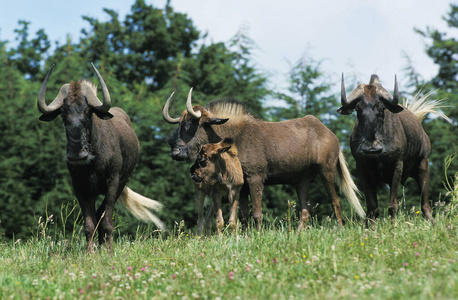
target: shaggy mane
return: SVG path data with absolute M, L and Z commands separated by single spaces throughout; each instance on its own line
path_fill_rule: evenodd
M 97 94 L 97 86 L 90 81 L 85 79 L 82 79 L 78 81 L 82 84 L 81 85 L 85 84 L 89 86 L 93 91 L 96 96 Z
M 253 118 L 253 116 L 247 111 L 245 107 L 241 102 L 237 100 L 227 99 L 217 99 L 219 100 L 214 100 L 208 103 L 207 108 L 211 113 L 217 117 L 222 118 L 229 118 L 232 122 L 237 121 L 239 122 L 247 119 L 248 118 Z
M 442 100 L 432 99 L 431 98 L 434 92 L 430 92 L 424 95 L 425 96 L 420 96 L 420 91 L 410 100 L 404 99 L 403 104 L 406 108 L 410 111 L 421 121 L 425 118 L 427 114 L 432 113 L 442 118 L 451 124 L 453 123 L 446 115 L 439 110 L 448 106 L 444 105 Z

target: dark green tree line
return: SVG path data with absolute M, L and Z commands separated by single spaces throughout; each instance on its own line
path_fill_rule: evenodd
M 214 98 L 236 98 L 243 102 L 254 116 L 274 121 L 301 117 L 308 114 L 315 115 L 336 134 L 354 172 L 354 163 L 348 148 L 348 142 L 354 119 L 342 117 L 336 113 L 341 97 L 330 92 L 336 84 L 321 68 L 321 61 L 308 57 L 301 59 L 291 68 L 288 93 L 269 90 L 267 77 L 252 60 L 257 48 L 244 27 L 234 31 L 234 37 L 225 43 L 204 43 L 204 37 L 187 15 L 175 11 L 169 1 L 163 9 L 148 5 L 142 0 L 135 0 L 127 16 L 119 16 L 113 9 L 104 9 L 110 20 L 105 22 L 84 16 L 89 25 L 78 41 L 69 40 L 53 49 L 46 33 L 42 29 L 31 35 L 28 21 L 20 21 L 16 30 L 18 46 L 8 48 L 9 41 L 0 41 L 0 107 L 3 113 L 0 117 L 0 192 L 0 233 L 9 238 L 22 238 L 33 232 L 39 217 L 53 214 L 58 228 L 73 229 L 61 214 L 63 206 L 75 201 L 65 161 L 65 134 L 60 118 L 50 123 L 39 122 L 36 100 L 41 83 L 50 65 L 56 65 L 48 85 L 47 94 L 48 102 L 56 95 L 63 84 L 83 78 L 97 82 L 90 66 L 90 61 L 96 65 L 107 83 L 114 105 L 123 108 L 130 116 L 141 145 L 140 159 L 129 183 L 133 190 L 163 203 L 165 207 L 159 215 L 170 228 L 183 219 L 188 227 L 195 225 L 196 215 L 193 184 L 189 177 L 189 164 L 170 160 L 168 139 L 176 127 L 163 121 L 161 110 L 167 98 L 175 91 L 170 114 L 178 117 L 184 109 L 188 90 L 193 87 L 193 103 L 205 105 Z M 439 88 L 438 95 L 452 105 L 447 114 L 457 122 L 456 89 L 456 40 L 429 28 L 418 32 L 433 42 L 427 52 L 440 67 L 438 75 L 430 82 L 417 80 L 414 85 L 425 90 Z M 433 145 L 431 160 L 431 199 L 436 200 L 443 189 L 443 161 L 446 155 L 457 151 L 456 128 L 436 119 L 429 119 L 424 123 Z M 267 188 L 264 198 L 264 211 L 272 216 L 284 218 L 287 208 L 287 200 L 297 200 L 292 187 L 275 186 Z M 312 201 L 322 203 L 316 212 L 327 216 L 332 213 L 321 183 L 316 179 L 311 192 Z M 140 223 L 119 209 L 116 214 L 120 226 L 118 233 L 133 233 Z M 452 11 L 445 19 L 452 28 L 456 28 L 456 6 L 451 5 Z M 268 96 L 283 100 L 284 106 L 268 107 L 265 100 Z M 418 197 L 416 189 L 408 187 L 409 200 Z

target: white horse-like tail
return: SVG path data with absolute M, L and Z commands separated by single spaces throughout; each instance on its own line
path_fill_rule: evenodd
M 453 124 L 452 120 L 445 115 L 445 114 L 440 111 L 440 109 L 448 107 L 449 106 L 444 105 L 442 100 L 432 99 L 432 95 L 436 92 L 430 92 L 420 97 L 420 90 L 410 101 L 406 99 L 403 100 L 403 106 L 413 113 L 420 121 L 423 121 L 427 114 L 432 113 L 445 120 L 451 124 Z
M 365 218 L 366 215 L 360 203 L 358 195 L 361 195 L 361 193 L 354 182 L 348 169 L 347 163 L 342 151 L 339 151 L 339 158 L 336 175 L 336 181 L 340 188 L 342 193 L 344 194 L 350 204 L 361 218 Z
M 125 207 L 137 218 L 147 222 L 152 222 L 161 230 L 165 230 L 165 226 L 163 222 L 155 215 L 149 210 L 153 210 L 158 211 L 162 208 L 162 204 L 155 200 L 150 199 L 139 194 L 133 191 L 126 186 L 119 197 L 117 201 Z

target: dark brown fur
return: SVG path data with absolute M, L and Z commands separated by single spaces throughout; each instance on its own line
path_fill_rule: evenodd
M 430 142 L 417 116 L 411 111 L 393 101 L 393 97 L 381 86 L 376 75 L 372 75 L 370 85 L 361 84 L 350 96 L 351 100 L 343 104 L 339 112 L 345 114 L 350 114 L 354 108 L 357 112 L 357 119 L 351 135 L 350 144 L 351 150 L 356 162 L 360 182 L 366 197 L 368 219 L 373 220 L 379 216 L 379 211 L 377 199 L 377 189 L 384 183 L 389 184 L 391 189 L 388 209 L 393 222 L 398 209 L 396 198 L 400 184 L 404 184 L 408 177 L 412 177 L 416 181 L 421 194 L 421 206 L 424 216 L 433 223 L 428 196 L 429 175 L 428 166 L 428 158 L 430 151 Z
M 256 118 L 246 112 L 241 104 L 233 101 L 217 101 L 209 103 L 208 109 L 198 105 L 194 107 L 194 111 L 201 112 L 200 118 L 193 117 L 186 111 L 182 113 L 178 128 L 171 140 L 172 158 L 178 160 L 195 160 L 200 146 L 209 143 L 216 143 L 227 137 L 232 137 L 237 148 L 243 171 L 245 184 L 249 191 L 242 189 L 240 200 L 241 213 L 242 217 L 247 217 L 248 205 L 248 191 L 252 198 L 253 216 L 259 229 L 262 219 L 261 202 L 264 185 L 275 184 L 291 184 L 295 186 L 302 207 L 301 220 L 299 228 L 303 228 L 311 216 L 312 206 L 308 196 L 309 187 L 313 179 L 319 174 L 331 200 L 338 222 L 342 224 L 339 200 L 334 187 L 336 171 L 341 175 L 342 168 L 346 169 L 336 136 L 314 116 L 308 116 L 298 119 L 276 122 L 266 122 Z M 199 232 L 202 228 L 203 217 L 199 206 Z M 197 203 L 203 203 L 203 193 L 197 192 Z M 350 202 L 355 206 L 360 206 L 355 194 Z M 348 179 L 353 183 L 347 172 L 345 185 L 349 183 Z
M 191 168 L 191 177 L 195 182 L 197 188 L 203 191 L 213 199 L 213 208 L 216 214 L 216 226 L 218 235 L 220 235 L 224 224 L 224 219 L 222 214 L 221 203 L 223 198 L 227 198 L 232 205 L 229 223 L 233 233 L 235 233 L 236 227 L 236 210 L 238 205 L 240 193 L 243 183 L 243 171 L 238 156 L 238 150 L 231 139 L 226 138 L 219 143 L 209 144 L 202 146 L 195 162 Z
M 127 187 L 126 183 L 132 172 L 139 156 L 139 142 L 126 113 L 121 108 L 110 108 L 111 101 L 103 79 L 94 67 L 101 83 L 105 101 L 103 105 L 97 97 L 97 90 L 92 84 L 86 81 L 79 81 L 64 85 L 55 100 L 48 106 L 45 101 L 46 85 L 52 70 L 49 71 L 42 85 L 38 102 L 39 109 L 43 114 L 40 119 L 46 121 L 50 121 L 61 114 L 67 138 L 67 164 L 72 180 L 74 191 L 81 207 L 85 223 L 84 229 L 88 245 L 88 251 L 92 251 L 95 231 L 98 227 L 99 240 L 100 244 L 107 243 L 110 250 L 113 231 L 113 212 L 115 203 L 119 198 L 137 217 L 148 219 L 151 215 L 143 217 L 149 213 L 138 209 L 144 206 L 154 200 L 145 198 L 133 192 Z M 99 195 L 105 195 L 104 200 L 96 211 L 96 200 Z M 135 209 L 130 209 L 128 204 Z

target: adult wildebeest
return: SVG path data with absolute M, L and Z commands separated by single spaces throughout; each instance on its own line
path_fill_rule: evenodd
M 181 118 L 173 118 L 169 116 L 168 110 L 173 94 L 169 97 L 163 110 L 163 116 L 166 121 L 172 124 L 179 124 L 178 128 L 170 140 L 172 159 L 194 161 L 201 145 L 220 142 L 224 137 L 232 137 L 237 148 L 244 175 L 244 180 L 251 196 L 253 217 L 259 230 L 262 218 L 261 204 L 264 185 L 269 184 L 291 184 L 295 186 L 302 210 L 299 229 L 303 228 L 310 217 L 312 208 L 308 195 L 310 183 L 318 174 L 322 180 L 331 202 L 339 224 L 342 225 L 340 203 L 334 186 L 336 174 L 346 197 L 359 215 L 364 216 L 364 212 L 355 193 L 356 188 L 348 170 L 336 136 L 314 116 L 308 116 L 298 119 L 276 122 L 266 122 L 254 117 L 246 111 L 243 105 L 237 101 L 219 100 L 211 101 L 206 108 L 199 105 L 193 107 L 191 98 L 192 88 L 187 97 L 187 110 L 183 111 Z M 198 228 L 200 234 L 203 224 L 203 216 L 202 207 L 205 194 L 197 190 L 196 197 L 198 209 Z M 244 218 L 248 209 L 248 194 L 243 187 L 240 199 L 240 213 Z
M 344 78 L 342 74 L 341 91 L 341 99 L 342 107 L 337 111 L 345 116 L 356 110 L 357 118 L 352 133 L 350 143 L 351 150 L 356 162 L 360 182 L 366 197 L 368 220 L 373 220 L 379 216 L 377 197 L 377 188 L 385 183 L 390 185 L 390 199 L 388 209 L 393 222 L 398 208 L 396 197 L 400 183 L 404 184 L 408 177 L 414 178 L 421 192 L 421 206 L 424 217 L 434 223 L 428 198 L 429 173 L 428 166 L 428 158 L 430 151 L 430 141 L 421 124 L 421 118 L 428 112 L 436 112 L 438 101 L 427 102 L 426 96 L 410 110 L 406 107 L 399 105 L 399 93 L 396 77 L 393 97 L 380 83 L 377 75 L 372 75 L 368 85 L 362 83 L 357 86 L 347 99 L 345 89 Z
M 223 197 L 226 197 L 232 205 L 229 222 L 232 232 L 235 233 L 236 227 L 236 214 L 240 193 L 243 183 L 243 171 L 238 156 L 238 151 L 231 138 L 226 138 L 219 143 L 207 144 L 202 146 L 195 162 L 191 168 L 191 177 L 200 190 L 202 190 L 213 199 L 213 208 L 216 214 L 216 226 L 218 235 L 220 235 L 224 225 L 224 221 L 222 213 L 221 204 Z
M 110 95 L 103 79 L 93 64 L 92 65 L 101 85 L 103 96 L 103 103 L 98 99 L 96 86 L 85 80 L 64 84 L 55 99 L 47 106 L 45 99 L 46 87 L 54 66 L 48 72 L 41 87 L 37 102 L 39 111 L 43 114 L 39 119 L 43 121 L 51 121 L 61 114 L 67 138 L 67 147 L 66 160 L 75 193 L 81 207 L 85 223 L 84 227 L 89 253 L 93 248 L 93 238 L 98 225 L 99 244 L 107 243 L 110 250 L 113 230 L 113 209 L 117 199 L 130 210 L 136 217 L 148 221 L 153 221 L 159 228 L 163 229 L 163 223 L 147 209 L 158 209 L 162 206 L 157 201 L 146 198 L 134 192 L 125 185 L 133 170 L 139 155 L 139 142 L 131 125 L 129 117 L 121 108 L 111 107 Z M 106 196 L 101 205 L 95 211 L 95 202 L 98 195 Z

